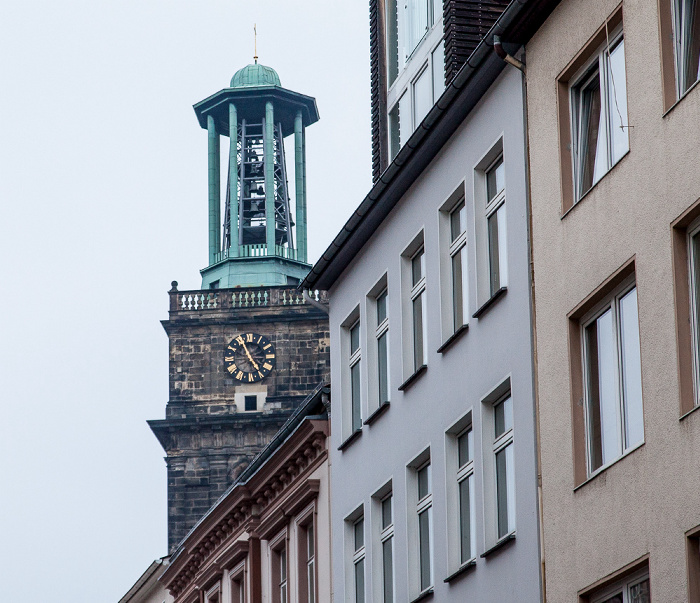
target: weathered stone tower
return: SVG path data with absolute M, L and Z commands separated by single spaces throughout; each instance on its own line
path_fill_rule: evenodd
M 298 403 L 329 375 L 329 341 L 328 318 L 322 307 L 326 300 L 315 294 L 311 303 L 295 287 L 307 271 L 306 240 L 305 128 L 319 119 L 314 99 L 282 88 L 276 71 L 255 63 L 236 72 L 230 86 L 194 106 L 200 125 L 209 132 L 209 264 L 202 272 L 202 290 L 179 291 L 174 281 L 171 289 L 169 319 L 162 322 L 169 338 L 169 396 L 165 419 L 148 422 L 167 454 L 168 490 L 168 548 L 172 550 L 277 431 Z M 288 191 L 283 139 L 294 134 L 295 221 Z M 228 184 L 221 221 L 220 135 L 229 136 Z

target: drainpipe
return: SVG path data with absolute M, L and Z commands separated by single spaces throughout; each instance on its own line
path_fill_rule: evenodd
M 502 45 L 501 39 L 499 35 L 494 35 L 493 40 L 493 45 L 495 53 L 504 61 L 512 65 L 519 70 L 525 74 L 525 67 L 524 63 L 520 61 L 511 55 L 506 52 Z

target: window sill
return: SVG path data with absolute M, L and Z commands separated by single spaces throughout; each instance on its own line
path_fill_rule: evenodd
M 430 587 L 425 590 L 421 592 L 418 596 L 410 601 L 410 603 L 417 603 L 424 600 L 433 595 L 434 591 L 433 587 Z
M 696 405 L 690 410 L 685 413 L 679 417 L 679 421 L 682 421 L 699 409 L 700 409 L 700 405 Z
M 437 350 L 438 353 L 442 353 L 446 351 L 459 337 L 468 330 L 469 326 L 470 325 L 466 324 L 458 328 Z
M 471 316 L 477 319 L 483 314 L 501 297 L 507 292 L 507 288 L 508 287 L 504 286 L 499 289 Z
M 500 539 L 490 548 L 480 555 L 481 558 L 485 558 L 491 555 L 504 547 L 511 542 L 515 540 L 516 536 L 515 530 Z
M 347 438 L 338 446 L 337 450 L 343 451 L 351 444 L 360 437 L 362 433 L 361 429 L 357 429 Z
M 363 423 L 363 425 L 370 425 L 378 418 L 388 409 L 390 405 L 390 400 L 381 405 L 369 415 L 367 419 Z
M 600 468 L 593 474 L 588 477 L 585 481 L 574 487 L 574 492 L 577 491 L 598 478 L 602 474 L 606 472 L 609 468 L 615 465 L 636 451 L 643 447 L 645 442 L 643 441 L 634 447 L 625 452 L 625 453 L 608 464 Z
M 695 83 L 690 86 L 666 111 L 662 114 L 662 118 L 666 118 L 671 112 L 677 106 L 700 84 L 700 78 Z
M 458 569 L 443 580 L 443 582 L 448 583 L 457 578 L 465 574 L 469 570 L 476 567 L 476 560 L 472 559 L 464 564 Z
M 599 183 L 607 177 L 623 160 L 626 157 L 630 154 L 629 148 L 608 171 L 604 174 L 570 207 L 562 214 L 560 219 L 562 220 L 572 212 L 576 207 L 582 203 L 584 199 L 588 196 L 595 190 Z
M 407 379 L 398 387 L 398 390 L 403 392 L 407 389 L 423 374 L 427 371 L 427 365 L 423 364 Z

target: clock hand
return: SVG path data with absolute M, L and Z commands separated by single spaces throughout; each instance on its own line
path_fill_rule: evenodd
M 243 347 L 246 354 L 249 360 L 252 364 L 256 370 L 260 370 L 258 365 L 254 360 L 247 348 L 244 341 L 243 343 Z

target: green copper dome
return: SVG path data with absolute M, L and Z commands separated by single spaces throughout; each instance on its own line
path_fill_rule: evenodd
M 235 88 L 266 86 L 281 86 L 280 78 L 274 69 L 256 63 L 250 64 L 236 72 L 231 80 L 230 87 Z

